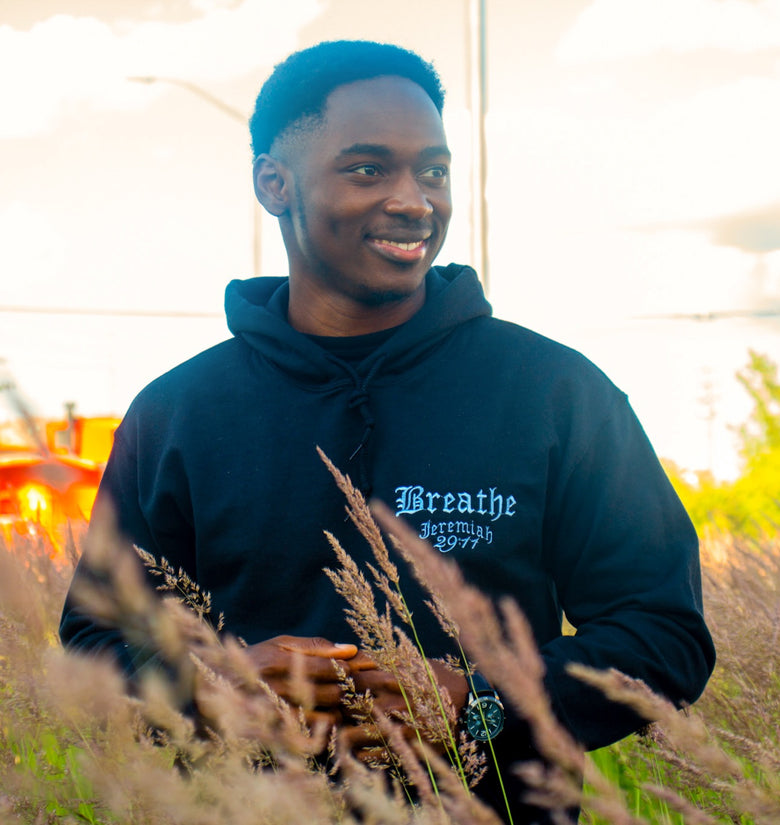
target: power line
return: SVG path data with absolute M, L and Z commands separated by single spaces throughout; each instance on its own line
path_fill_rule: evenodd
M 224 314 L 220 312 L 163 310 L 143 310 L 96 308 L 52 307 L 22 306 L 0 306 L 0 314 L 30 314 L 120 317 L 194 318 L 223 318 Z
M 634 316 L 632 320 L 686 320 L 702 322 L 708 322 L 727 319 L 771 318 L 780 316 L 780 309 L 766 308 L 768 309 L 748 309 L 722 310 L 686 313 L 668 313 Z

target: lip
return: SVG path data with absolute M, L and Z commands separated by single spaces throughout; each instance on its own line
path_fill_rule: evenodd
M 414 263 L 423 259 L 427 253 L 430 236 L 424 238 L 410 239 L 394 239 L 374 237 L 370 237 L 366 240 L 372 248 L 388 260 L 405 263 Z

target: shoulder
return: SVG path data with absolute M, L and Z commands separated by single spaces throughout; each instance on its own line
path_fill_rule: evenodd
M 180 408 L 191 408 L 191 404 L 202 404 L 205 399 L 225 385 L 226 380 L 238 380 L 238 375 L 243 372 L 242 366 L 248 358 L 246 347 L 237 339 L 233 338 L 222 342 L 188 359 L 159 376 L 141 390 L 130 405 L 126 418 L 141 417 L 152 419 L 170 415 Z
M 497 404 L 504 404 L 525 428 L 533 428 L 535 435 L 555 455 L 565 453 L 576 458 L 594 442 L 600 430 L 618 422 L 633 422 L 635 417 L 625 393 L 618 388 L 605 373 L 581 352 L 520 325 L 492 318 L 474 319 L 462 357 L 474 357 L 472 372 L 478 376 L 483 393 Z
M 610 397 L 626 397 L 602 370 L 581 352 L 521 325 L 492 317 L 474 319 L 471 325 L 472 344 L 478 352 L 506 370 L 508 375 L 520 375 L 529 383 L 552 392 L 598 392 Z

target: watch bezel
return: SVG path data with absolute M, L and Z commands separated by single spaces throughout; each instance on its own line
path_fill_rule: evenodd
M 503 729 L 505 721 L 505 714 L 503 705 L 494 690 L 487 694 L 471 695 L 465 712 L 465 723 L 468 733 L 476 740 L 482 742 L 490 741 L 496 738 Z M 496 708 L 500 711 L 500 725 L 489 727 L 485 707 Z

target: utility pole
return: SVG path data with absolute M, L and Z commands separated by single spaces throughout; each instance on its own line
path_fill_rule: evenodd
M 478 268 L 485 293 L 489 292 L 490 277 L 488 243 L 488 215 L 486 195 L 487 163 L 485 121 L 487 109 L 486 9 L 486 0 L 469 0 L 469 32 L 470 100 L 472 131 L 472 260 Z
M 714 447 L 715 437 L 714 425 L 717 418 L 717 403 L 720 395 L 716 392 L 711 365 L 703 365 L 702 370 L 702 395 L 697 399 L 703 406 L 705 411 L 703 416 L 707 426 L 707 465 L 710 475 L 714 475 L 715 453 Z

